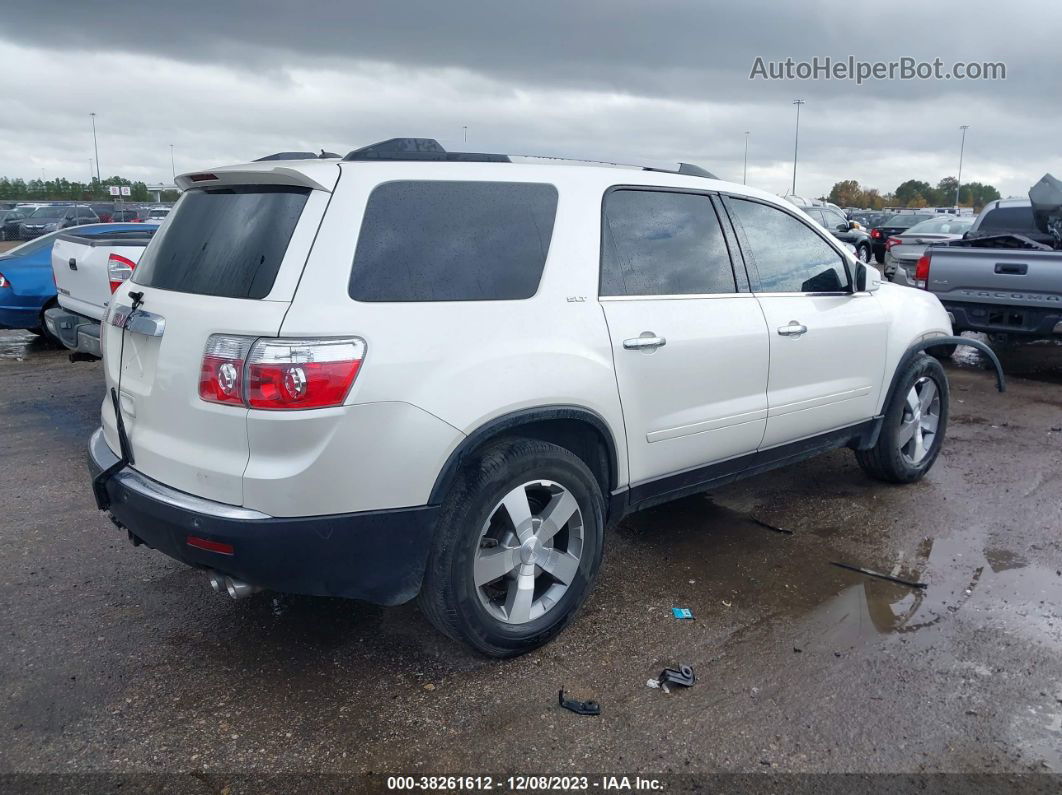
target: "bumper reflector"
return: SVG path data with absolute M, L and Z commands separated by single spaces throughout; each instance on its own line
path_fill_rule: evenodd
M 195 536 L 188 536 L 186 540 L 187 545 L 193 547 L 207 551 L 230 556 L 234 554 L 234 547 L 233 545 L 207 539 Z

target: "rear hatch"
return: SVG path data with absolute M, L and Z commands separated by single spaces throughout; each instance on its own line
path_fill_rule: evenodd
M 199 376 L 210 335 L 277 336 L 340 169 L 333 163 L 308 163 L 283 167 L 249 166 L 178 178 L 185 191 L 145 252 L 132 279 L 117 291 L 105 328 L 103 347 L 108 393 L 103 409 L 104 434 L 111 451 L 120 450 L 109 389 L 117 388 L 136 470 L 164 484 L 204 498 L 235 505 L 242 505 L 242 476 L 248 460 L 247 411 L 242 405 L 209 403 L 199 397 Z M 143 295 L 134 320 L 124 321 L 133 301 L 130 293 Z
M 135 266 L 158 227 L 146 226 L 142 229 L 117 232 L 107 236 L 80 237 L 76 232 L 59 234 L 52 248 L 52 267 L 60 305 L 72 312 L 100 321 L 112 297 L 108 268 L 113 254 L 117 263 Z

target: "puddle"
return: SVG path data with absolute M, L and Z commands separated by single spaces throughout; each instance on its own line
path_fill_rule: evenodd
M 38 336 L 22 330 L 2 330 L 0 334 L 0 360 L 8 360 L 21 361 L 38 353 L 58 350 Z
M 681 596 L 684 604 L 703 610 L 723 606 L 762 610 L 767 621 L 783 615 L 795 621 L 806 645 L 837 650 L 851 647 L 883 635 L 915 634 L 932 627 L 943 627 L 958 615 L 964 621 L 965 629 L 998 628 L 1062 650 L 1062 617 L 1057 604 L 1062 582 L 1055 570 L 1031 564 L 1020 551 L 985 544 L 986 528 L 970 528 L 938 538 L 923 538 L 885 558 L 838 551 L 829 532 L 778 523 L 794 535 L 778 533 L 759 523 L 761 517 L 726 507 L 699 496 L 632 515 L 616 531 L 656 568 L 669 572 L 668 578 L 647 578 L 664 599 Z M 916 588 L 830 566 L 831 561 L 843 562 L 909 581 L 926 583 L 927 588 Z M 641 598 L 657 596 L 641 592 Z

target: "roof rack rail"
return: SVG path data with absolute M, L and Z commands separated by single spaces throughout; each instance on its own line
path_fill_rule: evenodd
M 274 153 L 257 159 L 252 162 L 258 162 L 284 160 L 332 159 L 337 159 L 341 156 L 335 153 L 326 152 L 322 149 L 320 153 L 292 151 Z
M 454 152 L 447 152 L 435 139 L 425 138 L 393 138 L 351 151 L 342 160 L 347 161 L 374 160 L 417 161 L 505 162 L 511 162 L 508 156 L 499 154 Z
M 714 174 L 696 165 L 680 162 L 677 169 L 671 169 L 639 165 L 623 164 L 604 161 L 592 161 L 574 158 L 528 155 L 511 155 L 491 153 L 448 152 L 433 138 L 393 138 L 351 151 L 344 157 L 343 161 L 363 161 L 367 160 L 473 162 L 512 163 L 512 157 L 559 161 L 576 164 L 592 164 L 631 168 L 641 170 L 718 179 Z

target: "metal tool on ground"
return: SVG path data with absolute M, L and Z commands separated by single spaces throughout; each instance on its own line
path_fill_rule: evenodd
M 860 567 L 835 561 L 831 561 L 831 565 L 865 575 L 893 582 L 910 587 L 917 588 L 926 588 L 929 584 L 909 580 Z

